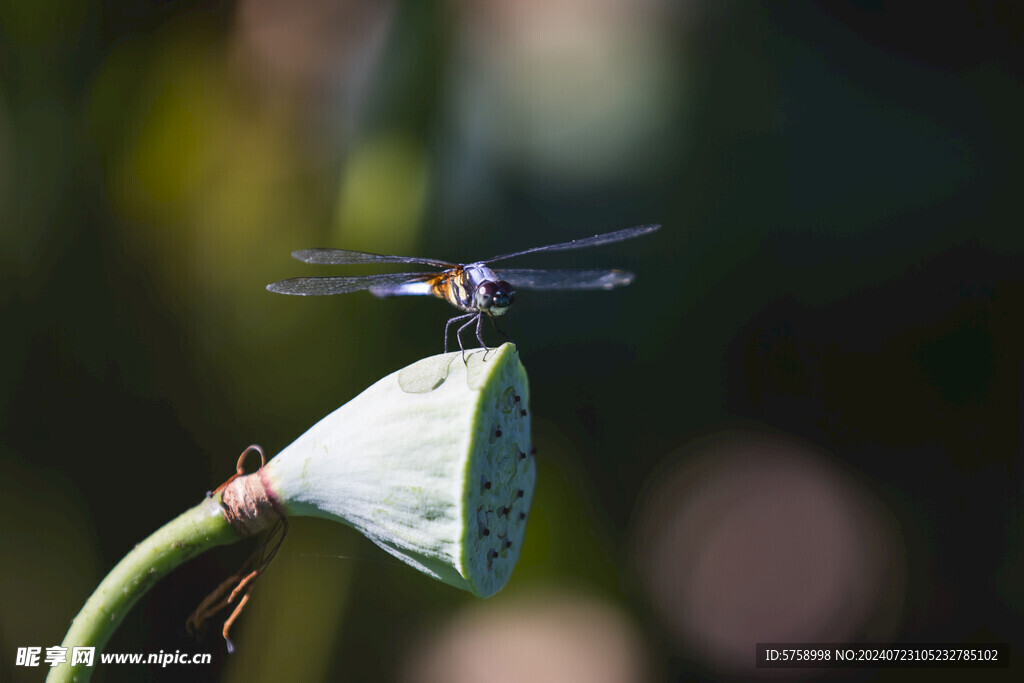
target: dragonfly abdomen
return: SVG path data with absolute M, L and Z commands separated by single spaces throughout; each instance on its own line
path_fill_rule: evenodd
M 378 287 L 371 287 L 369 291 L 379 298 L 385 298 L 397 296 L 415 296 L 430 295 L 434 294 L 431 280 L 425 281 L 414 281 L 393 285 Z

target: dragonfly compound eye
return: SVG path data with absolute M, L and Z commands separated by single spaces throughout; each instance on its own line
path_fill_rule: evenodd
M 505 313 L 514 299 L 514 291 L 512 285 L 505 281 L 489 281 L 480 285 L 477 290 L 477 306 L 481 311 L 485 311 L 491 316 L 499 316 Z
M 495 295 L 498 294 L 498 284 L 493 281 L 485 281 L 477 287 L 475 295 L 477 307 L 481 310 L 488 310 L 494 305 L 500 305 L 495 300 Z
M 497 307 L 506 308 L 514 302 L 515 298 L 515 294 L 513 286 L 507 281 L 502 280 L 497 282 L 497 289 L 492 303 L 492 307 Z

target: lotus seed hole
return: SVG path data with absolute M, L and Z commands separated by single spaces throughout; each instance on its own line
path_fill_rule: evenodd
M 503 397 L 498 400 L 498 408 L 507 413 L 513 409 L 515 403 L 519 402 L 519 396 L 515 394 L 514 387 L 510 386 L 505 392 Z

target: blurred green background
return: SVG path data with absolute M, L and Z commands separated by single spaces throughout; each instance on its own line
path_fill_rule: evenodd
M 271 295 L 263 287 L 285 277 L 333 272 L 292 261 L 292 249 L 328 246 L 462 261 L 645 223 L 663 223 L 660 233 L 613 247 L 517 260 L 516 267 L 623 267 L 638 273 L 634 285 L 610 293 L 522 294 L 502 326 L 517 341 L 530 377 L 540 480 L 522 559 L 505 592 L 484 602 L 423 577 L 341 526 L 300 520 L 234 630 L 238 653 L 228 657 L 215 627 L 197 642 L 184 634 L 185 617 L 249 554 L 250 546 L 212 551 L 172 574 L 135 608 L 108 647 L 113 652 L 212 652 L 210 667 L 99 667 L 93 680 L 641 681 L 757 679 L 752 644 L 759 641 L 1009 642 L 1019 657 L 1024 642 L 1021 455 L 1024 348 L 1021 193 L 1024 182 L 1024 13 L 1019 3 L 967 3 L 937 8 L 874 2 L 817 4 L 607 0 L 406 2 L 361 0 L 90 2 L 0 3 L 0 606 L 0 679 L 40 680 L 41 670 L 14 667 L 17 647 L 57 645 L 85 597 L 124 552 L 227 477 L 244 446 L 259 442 L 271 455 L 377 378 L 441 349 L 446 303 L 415 298 L 380 301 L 367 294 L 304 299 Z M 827 678 L 865 680 L 864 671 L 837 671 Z M 903 672 L 882 670 L 872 680 L 903 680 Z

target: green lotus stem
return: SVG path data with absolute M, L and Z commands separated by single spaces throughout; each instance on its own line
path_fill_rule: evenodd
M 324 517 L 352 526 L 391 554 L 432 577 L 484 598 L 497 592 L 507 583 L 521 550 L 537 473 L 531 450 L 528 382 L 513 345 L 505 344 L 495 350 L 445 354 L 426 358 L 386 377 L 317 423 L 257 472 L 233 480 L 221 494 L 207 499 L 157 531 L 135 548 L 104 579 L 77 616 L 63 642 L 70 663 L 73 647 L 96 647 L 95 659 L 132 605 L 164 574 L 210 547 L 235 542 L 271 526 L 279 515 Z M 93 668 L 63 664 L 51 668 L 48 681 L 87 680 Z
M 75 618 L 62 643 L 67 650 L 67 662 L 51 668 L 47 678 L 48 682 L 81 681 L 88 680 L 93 667 L 71 666 L 73 647 L 96 647 L 96 658 L 132 606 L 158 581 L 169 572 L 186 561 L 210 548 L 239 541 L 243 538 L 225 519 L 218 496 L 206 499 L 156 531 L 126 555 L 102 581 Z

